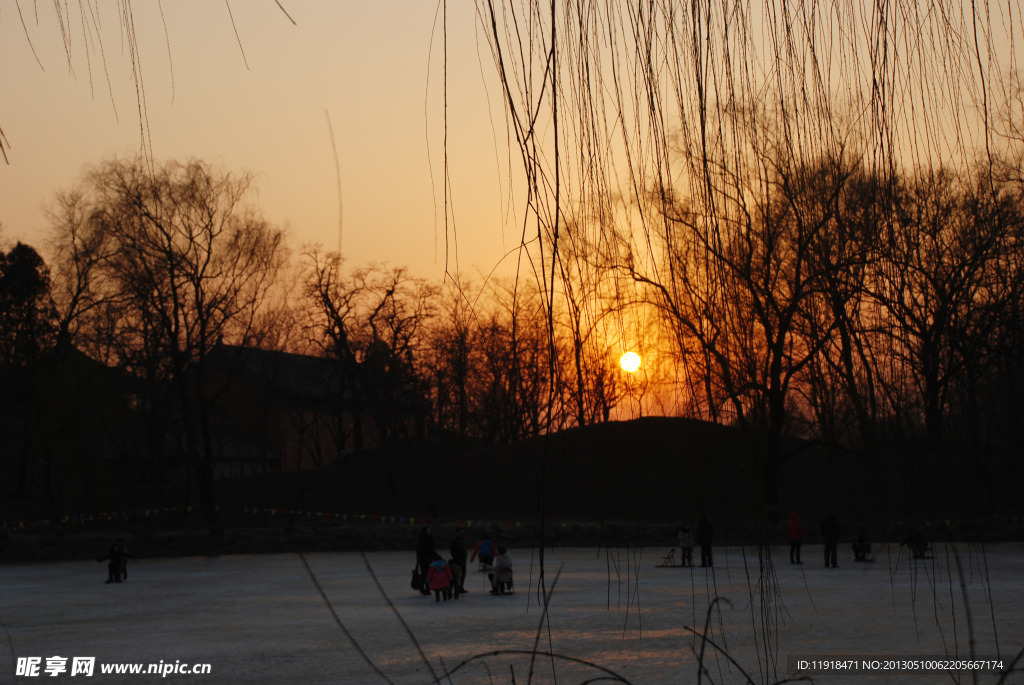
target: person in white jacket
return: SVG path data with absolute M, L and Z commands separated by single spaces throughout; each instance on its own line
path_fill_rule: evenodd
M 505 547 L 498 547 L 498 554 L 489 570 L 488 577 L 492 586 L 491 594 L 504 594 L 513 590 L 513 575 L 512 562 L 507 550 Z

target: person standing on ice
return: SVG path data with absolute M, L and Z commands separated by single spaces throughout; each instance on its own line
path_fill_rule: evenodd
M 421 530 L 418 537 L 416 551 L 417 565 L 422 578 L 424 578 L 424 583 L 420 594 L 429 595 L 430 593 L 426 580 L 430 565 L 438 556 L 435 547 L 431 526 L 424 526 Z
M 701 567 L 713 567 L 713 560 L 712 549 L 714 538 L 714 528 L 706 513 L 702 513 L 701 518 L 697 530 L 698 543 L 701 549 Z
M 463 527 L 457 527 L 455 536 L 450 545 L 450 551 L 452 560 L 461 572 L 461 576 L 456 572 L 457 579 L 456 592 L 459 594 L 465 593 L 464 582 L 466 574 L 468 553 L 465 545 L 464 534 L 465 532 Z
M 790 564 L 802 564 L 801 557 L 801 547 L 804 539 L 804 535 L 798 513 L 794 511 L 791 513 L 787 528 L 790 545 Z
M 121 539 L 117 539 L 107 554 L 103 557 L 97 559 L 97 562 L 108 561 L 108 578 L 106 583 L 118 583 L 122 582 L 122 577 L 126 577 L 126 563 L 128 555 L 123 542 Z
M 440 556 L 435 554 L 435 559 L 429 564 L 425 584 L 428 589 L 427 594 L 432 590 L 435 594 L 435 602 L 440 602 L 442 595 L 446 601 L 452 596 L 452 585 L 454 578 L 448 563 L 443 560 Z
M 840 535 L 840 526 L 838 518 L 835 514 L 830 512 L 825 515 L 821 521 L 820 528 L 824 544 L 824 561 L 826 569 L 827 567 L 837 568 L 837 555 L 838 543 Z
M 677 536 L 680 549 L 680 565 L 693 567 L 693 551 L 694 541 L 688 524 L 685 524 L 677 530 Z

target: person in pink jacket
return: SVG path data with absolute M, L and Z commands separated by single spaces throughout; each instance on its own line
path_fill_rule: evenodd
M 454 578 L 451 570 L 448 564 L 438 555 L 433 562 L 429 565 L 426 580 L 427 588 L 435 593 L 435 601 L 440 602 L 442 595 L 446 601 L 452 596 L 452 585 Z

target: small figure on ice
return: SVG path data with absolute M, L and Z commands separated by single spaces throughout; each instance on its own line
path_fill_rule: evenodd
M 713 554 L 714 528 L 706 513 L 702 513 L 697 530 L 697 540 L 701 549 L 701 567 L 713 567 Z
M 830 512 L 825 515 L 820 524 L 820 529 L 824 545 L 824 561 L 825 567 L 837 568 L 837 558 L 838 542 L 840 535 L 840 526 L 838 518 L 835 514 Z
M 429 565 L 426 577 L 426 585 L 429 590 L 434 592 L 435 596 L 435 602 L 440 602 L 442 597 L 446 601 L 452 597 L 452 587 L 454 579 L 452 571 L 447 562 L 439 555 L 435 555 L 435 559 Z
M 798 512 L 792 511 L 788 522 L 787 529 L 790 546 L 790 564 L 802 564 L 801 557 L 801 547 L 804 539 L 804 535 Z
M 468 553 L 465 545 L 464 534 L 464 528 L 458 527 L 450 546 L 451 559 L 450 564 L 452 567 L 456 582 L 456 597 L 466 592 L 464 585 L 467 568 L 467 563 Z
M 514 593 L 513 571 L 511 559 L 505 547 L 498 547 L 498 554 L 489 570 L 488 577 L 492 586 L 491 594 L 498 595 Z
M 910 550 L 914 559 L 923 559 L 927 558 L 927 553 L 931 550 L 931 546 L 925 536 L 916 528 L 912 528 L 906 537 L 902 540 L 901 545 L 906 545 Z
M 423 526 L 418 536 L 416 550 L 416 556 L 417 568 L 422 580 L 422 584 L 420 592 L 425 595 L 430 595 L 429 583 L 427 581 L 430 565 L 438 556 L 436 551 L 434 538 L 432 530 L 430 526 Z
M 470 563 L 479 557 L 478 571 L 486 570 L 492 563 L 494 559 L 494 547 L 493 543 L 490 539 L 489 535 L 483 534 L 477 543 L 470 557 Z
M 680 550 L 680 565 L 686 567 L 693 567 L 693 555 L 694 539 L 688 524 L 685 524 L 677 530 L 677 534 Z
M 105 556 L 97 559 L 97 562 L 108 561 L 108 578 L 106 583 L 118 583 L 127 578 L 127 559 L 130 555 L 127 551 L 125 546 L 123 540 L 119 538 L 115 541 L 113 545 Z
M 855 540 L 851 547 L 854 554 L 854 560 L 857 562 L 873 561 L 871 539 L 865 527 L 861 526 Z

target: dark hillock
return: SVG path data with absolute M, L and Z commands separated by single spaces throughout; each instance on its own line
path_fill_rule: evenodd
M 14 542 L 0 540 L 0 558 L 59 558 L 89 556 L 109 538 L 131 535 L 132 545 L 145 554 L 194 554 L 408 547 L 422 522 L 436 523 L 449 534 L 457 523 L 496 532 L 511 545 L 535 544 L 540 538 L 539 520 L 543 509 L 546 544 L 672 544 L 676 524 L 695 522 L 703 511 L 715 522 L 719 544 L 754 543 L 765 514 L 755 449 L 747 434 L 735 428 L 686 419 L 653 417 L 577 428 L 508 445 L 455 445 L 432 440 L 353 454 L 341 462 L 322 469 L 219 479 L 217 483 L 218 514 L 223 532 L 211 537 L 194 488 L 171 481 L 148 490 L 93 490 L 94 511 L 76 507 L 53 517 L 43 501 L 6 500 L 3 514 L 14 533 Z M 778 482 L 780 512 L 799 511 L 810 542 L 818 542 L 818 522 L 828 510 L 838 514 L 846 537 L 865 524 L 876 540 L 900 540 L 910 526 L 921 528 L 933 539 L 1018 539 L 1022 533 L 1021 468 L 1010 460 L 997 477 L 983 477 L 975 464 L 952 454 L 944 463 L 894 449 L 868 454 L 790 439 Z M 770 541 L 785 543 L 785 522 L 768 527 Z
M 549 517 L 576 520 L 675 520 L 703 509 L 743 508 L 753 501 L 755 478 L 742 435 L 734 429 L 686 419 L 650 418 L 629 422 L 614 422 L 570 430 L 509 445 L 460 448 L 429 442 L 371 451 L 350 457 L 347 461 L 316 471 L 286 474 L 267 474 L 225 482 L 222 492 L 227 506 L 283 507 L 424 518 L 529 519 L 536 517 L 543 500 Z

